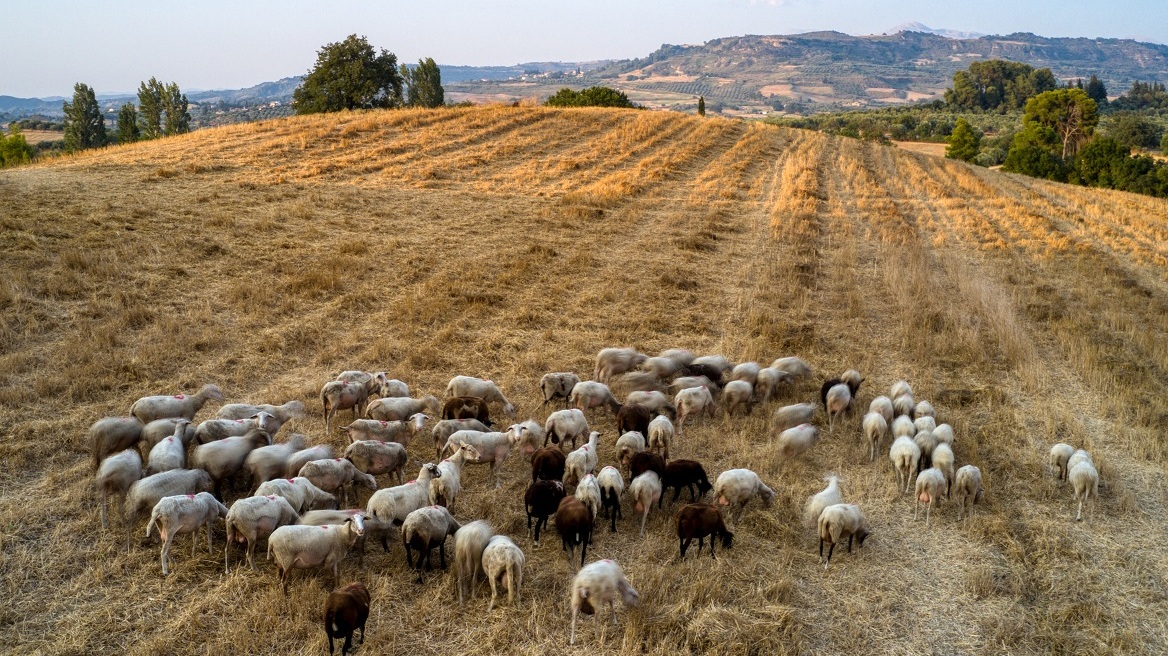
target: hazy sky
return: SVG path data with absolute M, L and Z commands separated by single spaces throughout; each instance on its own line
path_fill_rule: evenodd
M 441 64 L 506 65 L 532 61 L 577 61 L 644 56 L 664 43 L 698 43 L 717 37 L 750 34 L 776 34 L 829 29 L 855 34 L 879 33 L 902 22 L 919 21 L 931 27 L 1002 34 L 1024 30 L 1047 36 L 1120 37 L 1168 43 L 1168 0 L 598 0 L 594 1 L 510 0 L 473 2 L 468 0 L 220 0 L 175 2 L 171 0 L 2 0 L 0 11 L 5 28 L 0 69 L 0 95 L 27 96 L 68 95 L 75 81 L 87 82 L 100 94 L 132 91 L 149 76 L 178 83 L 184 90 L 243 87 L 308 71 L 320 46 L 357 32 L 409 62 L 428 55 Z

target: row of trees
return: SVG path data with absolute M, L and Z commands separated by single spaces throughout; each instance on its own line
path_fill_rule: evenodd
M 118 112 L 116 139 L 117 143 L 129 143 L 141 140 L 187 133 L 191 128 L 191 119 L 188 100 L 175 82 L 165 85 L 153 77 L 148 81 L 142 82 L 138 92 L 138 106 L 126 102 Z M 104 146 L 112 140 L 106 129 L 104 116 L 93 89 L 84 83 L 76 83 L 72 100 L 63 102 L 64 123 L 64 148 L 69 152 Z
M 633 108 L 637 106 L 631 102 L 625 93 L 605 86 L 594 86 L 579 91 L 575 91 L 569 88 L 563 88 L 546 100 L 544 104 L 551 107 L 582 107 L 586 106 L 601 107 Z M 699 107 L 704 116 L 704 98 L 701 98 Z
M 421 59 L 416 66 L 398 65 L 396 55 L 384 49 L 377 52 L 365 38 L 352 34 L 342 41 L 325 45 L 318 53 L 317 61 L 300 86 L 294 90 L 293 101 L 297 114 L 306 114 L 357 109 L 412 107 L 439 107 L 445 103 L 440 70 L 432 58 Z

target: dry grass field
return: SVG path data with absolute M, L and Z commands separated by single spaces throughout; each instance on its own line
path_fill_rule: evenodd
M 589 378 L 597 349 L 629 344 L 649 353 L 676 346 L 744 361 L 800 354 L 816 368 L 816 377 L 746 418 L 699 419 L 673 447 L 674 456 L 699 459 L 710 473 L 749 466 L 778 492 L 773 508 L 752 504 L 736 526 L 733 549 L 678 562 L 671 507 L 651 514 L 643 542 L 628 507 L 617 534 L 599 528 L 588 557 L 616 559 L 642 599 L 596 642 L 590 617 L 575 648 L 567 648 L 570 574 L 553 531 L 537 550 L 526 535 L 522 499 L 530 470 L 520 457 L 507 462 L 500 491 L 483 467 L 467 467 L 456 517 L 489 520 L 528 554 L 522 603 L 487 612 L 484 596 L 458 609 L 452 571 L 415 585 L 398 543 L 388 555 L 371 546 L 363 573 L 347 560 L 340 577 L 367 583 L 375 601 L 363 653 L 1158 654 L 1168 652 L 1168 440 L 1168 202 L 1140 196 L 1052 184 L 853 140 L 755 124 L 657 112 L 483 107 L 300 117 L 220 128 L 0 172 L 0 592 L 0 650 L 30 654 L 163 653 L 316 654 L 328 649 L 319 619 L 330 576 L 297 570 L 285 598 L 271 562 L 223 575 L 221 524 L 214 554 L 191 557 L 186 536 L 175 547 L 176 566 L 165 580 L 140 522 L 128 554 L 119 531 L 101 531 L 85 431 L 100 416 L 122 414 L 143 394 L 191 392 L 212 381 L 234 402 L 305 401 L 311 416 L 284 428 L 341 448 L 342 435 L 323 435 L 318 388 L 343 368 L 386 370 L 420 393 L 440 394 L 455 373 L 492 377 L 527 416 L 543 420 L 537 381 L 546 371 L 575 370 Z M 900 495 L 887 455 L 870 464 L 855 412 L 805 457 L 784 463 L 768 439 L 766 418 L 780 404 L 818 399 L 818 382 L 851 366 L 865 373 L 859 406 L 903 376 L 957 431 L 957 464 L 975 463 L 985 473 L 987 498 L 964 527 L 952 503 L 940 505 L 930 529 L 912 519 L 911 495 Z M 803 502 L 831 471 L 840 474 L 845 498 L 865 508 L 873 534 L 857 553 L 838 552 L 828 573 L 817 565 L 816 539 L 798 520 Z M 1043 471 L 1047 450 L 1057 440 L 1090 449 L 1101 474 L 1101 500 L 1076 524 L 1070 494 Z M 602 465 L 614 460 L 615 423 L 598 413 Z M 425 435 L 408 447 L 416 460 L 434 454 Z

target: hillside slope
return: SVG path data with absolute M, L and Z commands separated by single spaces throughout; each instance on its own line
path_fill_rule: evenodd
M 599 528 L 588 557 L 620 561 L 643 601 L 597 644 L 587 618 L 578 648 L 566 650 L 570 575 L 553 532 L 537 549 L 526 535 L 521 499 L 530 471 L 518 456 L 507 462 L 499 491 L 483 467 L 467 467 L 456 516 L 488 519 L 528 554 L 522 603 L 487 612 L 482 595 L 459 614 L 452 576 L 433 574 L 416 586 L 395 543 L 389 555 L 370 544 L 362 579 L 374 594 L 366 653 L 1003 653 L 1163 653 L 1168 647 L 1164 464 L 1168 423 L 1168 202 L 1133 195 L 1057 185 L 822 134 L 666 113 L 497 107 L 312 116 L 220 128 L 0 173 L 0 454 L 8 472 L 0 480 L 1 648 L 34 653 L 322 653 L 320 609 L 330 584 L 327 574 L 294 572 L 289 597 L 282 596 L 271 562 L 223 575 L 223 530 L 215 534 L 216 555 L 191 555 L 180 537 L 167 580 L 138 523 L 129 553 L 122 532 L 100 530 L 85 432 L 97 417 L 123 413 L 139 395 L 191 391 L 215 381 L 233 402 L 305 401 L 311 416 L 284 428 L 342 448 L 342 435 L 323 436 L 318 388 L 341 368 L 384 370 L 409 383 L 415 394 L 440 393 L 455 373 L 496 379 L 525 417 L 545 418 L 536 382 L 546 371 L 590 372 L 598 348 L 630 344 L 650 353 L 674 346 L 759 362 L 797 353 L 815 366 L 817 376 L 747 417 L 698 420 L 673 447 L 673 456 L 701 460 L 712 477 L 733 466 L 754 468 L 779 495 L 771 509 L 752 504 L 735 527 L 734 548 L 678 562 L 670 508 L 652 513 L 642 542 L 629 506 L 617 534 Z M 945 502 L 925 531 L 885 455 L 870 464 L 854 412 L 804 458 L 784 463 L 767 437 L 767 416 L 780 404 L 818 399 L 818 381 L 852 366 L 865 373 L 860 407 L 903 377 L 957 430 L 957 464 L 976 463 L 986 475 L 987 499 L 964 526 Z M 863 506 L 873 528 L 870 541 L 823 572 L 812 533 L 800 525 L 801 504 L 830 471 L 841 474 L 845 498 Z M 1090 449 L 1102 475 L 1101 500 L 1076 524 L 1069 492 L 1044 473 L 1045 453 L 1056 440 Z M 612 463 L 615 428 L 610 417 L 596 414 L 602 464 Z M 415 462 L 434 454 L 427 435 L 408 447 Z M 356 564 L 344 563 L 342 581 L 357 577 Z

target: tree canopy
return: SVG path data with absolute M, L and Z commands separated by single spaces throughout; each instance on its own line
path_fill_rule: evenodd
M 0 168 L 29 163 L 34 155 L 34 149 L 28 144 L 17 123 L 10 124 L 9 135 L 0 134 Z
M 120 109 L 117 122 L 118 138 L 118 143 L 132 143 L 138 141 L 140 137 L 140 131 L 138 125 L 138 116 L 136 107 L 131 103 L 124 103 Z
M 63 108 L 65 128 L 64 133 L 64 145 L 66 150 L 71 152 L 103 146 L 107 141 L 104 119 L 93 89 L 82 83 L 76 83 L 72 102 L 64 101 Z
M 402 80 L 395 55 L 383 49 L 378 54 L 365 38 L 352 34 L 343 41 L 325 45 L 318 53 L 317 61 L 293 95 L 295 111 L 299 114 L 305 114 L 357 109 L 399 107 L 402 103 Z
M 1058 83 L 1049 68 L 1036 69 L 1026 64 L 1001 60 L 990 60 L 982 62 L 972 62 L 967 70 L 954 72 L 952 88 L 947 89 L 944 96 L 946 103 L 958 109 L 1006 111 L 1022 108 L 1029 98 L 1058 88 Z
M 953 131 L 947 140 L 946 157 L 968 161 L 972 161 L 979 155 L 981 136 L 964 118 L 958 118 Z
M 137 94 L 139 100 L 138 107 L 139 135 L 141 139 L 149 140 L 162 136 L 163 132 L 162 118 L 164 98 L 166 91 L 165 86 L 153 76 L 149 81 L 142 81 Z
M 1121 110 L 1137 110 L 1154 109 L 1161 110 L 1168 109 L 1168 94 L 1163 83 L 1155 82 L 1146 82 L 1135 81 L 1130 89 L 1111 103 L 1112 107 Z
M 442 86 L 440 69 L 431 57 L 419 61 L 417 65 L 411 69 L 405 63 L 401 67 L 401 75 L 405 85 L 407 104 L 412 107 L 425 107 L 430 108 L 439 107 L 444 104 L 444 91 Z
M 545 106 L 560 107 L 579 107 L 588 106 L 632 108 L 636 107 L 623 92 L 605 86 L 593 86 L 580 91 L 575 91 L 569 88 L 563 88 L 544 102 Z

